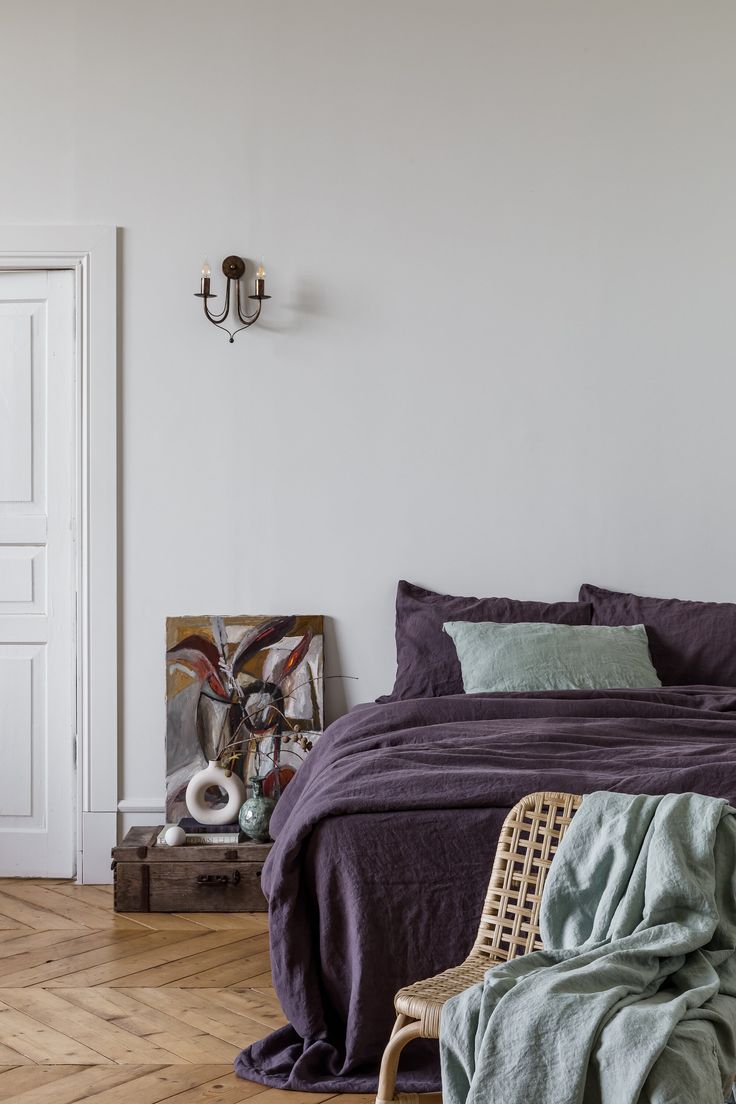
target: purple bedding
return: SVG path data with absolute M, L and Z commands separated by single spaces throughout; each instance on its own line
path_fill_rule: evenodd
M 456 696 L 360 706 L 331 726 L 283 795 L 271 823 L 276 841 L 262 875 L 270 903 L 271 952 L 275 987 L 290 1024 L 242 1051 L 235 1064 L 240 1076 L 279 1088 L 330 1092 L 368 1092 L 376 1089 L 378 1064 L 393 1022 L 393 994 L 401 986 L 462 961 L 473 942 L 500 825 L 510 807 L 524 794 L 545 789 L 581 792 L 604 789 L 654 794 L 693 791 L 736 801 L 736 691 L 713 686 L 654 690 L 582 691 Z M 440 1088 L 435 1043 L 421 1042 L 408 1047 L 399 1082 L 400 1091 L 432 1091 Z

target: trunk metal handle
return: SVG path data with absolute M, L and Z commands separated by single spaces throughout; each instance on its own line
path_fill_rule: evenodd
M 197 883 L 203 887 L 208 887 L 225 886 L 229 884 L 238 885 L 240 881 L 240 870 L 235 870 L 232 875 L 220 874 L 201 874 L 197 876 Z

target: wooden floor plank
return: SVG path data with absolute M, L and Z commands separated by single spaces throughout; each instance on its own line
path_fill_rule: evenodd
M 56 891 L 56 887 L 40 886 L 27 883 L 19 883 L 2 887 L 2 897 L 11 897 L 19 902 L 40 910 L 49 917 L 56 919 L 62 918 L 83 929 L 104 930 L 109 927 L 122 929 L 138 927 L 132 921 L 111 911 L 108 904 L 103 908 L 75 896 L 63 895 Z
M 218 1008 L 228 1008 L 241 1013 L 261 1024 L 264 1030 L 270 1032 L 286 1024 L 286 1020 L 280 1008 L 253 990 L 234 990 L 201 988 L 196 990 L 197 996 Z
M 139 926 L 152 930 L 160 931 L 165 930 L 189 930 L 193 932 L 204 930 L 214 930 L 214 926 L 206 924 L 200 924 L 174 913 L 118 913 L 118 915 Z
M 267 1089 L 257 1095 L 257 1104 L 319 1104 L 319 1102 L 329 1100 L 334 1098 L 333 1094 L 321 1094 L 296 1091 L 286 1091 L 274 1089 Z
M 130 987 L 158 986 L 177 983 L 181 978 L 185 978 L 224 963 L 237 962 L 249 954 L 248 940 L 243 940 L 238 931 L 208 932 L 190 941 L 191 953 L 184 953 L 183 944 L 177 948 L 178 953 L 173 953 L 162 961 L 155 961 L 152 955 L 146 963 L 143 955 L 126 963 L 126 970 L 120 969 L 109 984 Z M 130 966 L 139 966 L 134 973 Z
M 264 986 L 257 986 L 252 986 L 252 991 L 271 1003 L 274 1008 L 280 1011 L 281 1010 L 281 1006 L 275 991 L 272 985 Z
M 18 899 L 10 892 L 0 891 L 0 915 L 15 920 L 36 930 L 58 930 L 78 928 L 79 925 L 65 917 L 46 911 L 42 908 L 38 908 Z
M 101 932 L 82 932 L 78 930 L 60 931 L 37 931 L 30 929 L 26 935 L 14 931 L 0 941 L 0 960 L 27 952 L 44 951 L 48 953 L 39 955 L 38 962 L 43 962 L 52 954 L 58 958 L 74 952 L 74 947 L 94 949 L 97 947 L 121 942 L 127 933 L 108 930 Z M 0 980 L 2 976 L 1 971 L 18 967 L 18 961 L 10 965 L 0 966 Z M 66 951 L 59 950 L 65 944 Z
M 63 974 L 56 972 L 46 983 L 52 986 L 61 985 L 69 987 L 118 984 L 136 984 L 122 979 L 130 977 L 147 978 L 153 972 L 160 971 L 171 965 L 173 974 L 180 968 L 185 974 L 189 968 L 187 964 L 199 956 L 217 952 L 227 957 L 230 945 L 241 941 L 240 932 L 199 932 L 192 936 L 190 932 L 154 932 L 132 939 L 121 948 L 121 955 L 108 957 L 102 962 L 94 963 L 83 969 L 76 968 L 83 963 L 72 964 Z M 137 944 L 134 950 L 130 950 L 133 943 Z M 196 965 L 190 968 L 196 970 Z
M 193 1089 L 188 1090 L 169 1098 L 165 1104 L 241 1104 L 263 1092 L 263 1086 L 255 1083 L 244 1081 L 231 1072 L 224 1077 L 217 1078 Z
M 166 1065 L 176 1060 L 178 1056 L 163 1047 L 123 1029 L 67 1000 L 56 990 L 31 988 L 11 989 L 2 988 L 0 992 L 0 1001 L 44 1025 L 62 1033 L 118 1064 L 143 1065 L 147 1064 Z
M 58 955 L 52 945 L 47 956 L 42 952 L 34 952 L 28 956 L 18 956 L 0 961 L 0 985 L 7 987 L 48 984 L 59 982 L 61 978 L 74 977 L 106 968 L 124 973 L 129 967 L 120 964 L 127 958 L 169 952 L 173 954 L 172 948 L 179 942 L 186 940 L 188 934 L 171 932 L 142 934 L 124 932 L 94 933 L 99 941 L 95 949 L 84 949 L 84 936 L 71 953 L 65 943 L 60 945 Z M 87 937 L 91 943 L 93 937 Z
M 22 1013 L 0 1002 L 0 1039 L 8 1046 L 38 1063 L 65 1064 L 110 1064 L 110 1059 L 60 1031 L 48 1027 L 37 1020 Z
M 169 1006 L 163 1011 L 154 1008 L 121 989 L 96 987 L 91 989 L 57 990 L 67 1000 L 124 1030 L 147 1039 L 155 1045 L 164 1048 L 172 1054 L 171 1064 L 178 1060 L 198 1064 L 214 1061 L 232 1061 L 242 1045 L 236 1047 L 208 1033 L 202 1023 L 189 1024 L 169 1013 Z
M 243 1014 L 224 1007 L 219 1009 L 199 998 L 195 991 L 168 988 L 164 990 L 153 988 L 136 988 L 125 992 L 143 1004 L 161 1011 L 167 1011 L 178 1020 L 191 1026 L 198 1026 L 209 1035 L 229 1043 L 237 1048 L 236 1053 L 244 1046 L 263 1037 L 263 1028 L 261 1024 Z
M 178 915 L 182 918 L 214 930 L 241 929 L 246 934 L 259 934 L 268 932 L 268 913 L 182 913 Z
M 35 929 L 26 924 L 24 924 L 7 916 L 0 915 L 0 930 L 6 932 L 17 932 L 20 934 L 33 932 Z
M 18 892 L 28 889 L 43 892 L 43 888 L 30 882 L 13 880 L 0 887 L 0 915 L 7 916 L 11 919 L 34 928 L 35 932 L 45 932 L 62 931 L 66 928 L 74 928 L 80 926 L 74 921 L 45 909 L 18 899 Z
M 69 899 L 82 902 L 103 910 L 107 909 L 113 911 L 113 886 L 78 885 L 72 882 L 43 883 L 45 887 L 60 895 Z M 2 891 L 2 885 L 0 885 L 0 891 Z
M 270 966 L 268 954 L 263 953 L 256 956 L 244 957 L 191 974 L 171 983 L 186 988 L 205 988 L 234 987 L 240 984 L 250 985 L 253 978 L 263 979 L 264 975 L 270 979 L 270 974 L 266 974 Z
M 225 1077 L 232 1072 L 228 1065 L 206 1065 L 180 1065 L 167 1067 L 140 1075 L 140 1071 L 136 1071 L 137 1075 L 126 1082 L 98 1092 L 94 1092 L 83 1098 L 87 1104 L 156 1104 L 176 1098 L 177 1094 L 200 1087 L 221 1077 Z
M 90 1067 L 67 1065 L 69 1066 L 32 1065 L 13 1068 L 0 1073 L 0 1101 L 9 1101 L 14 1104 L 29 1092 L 36 1092 L 41 1100 L 43 1087 L 58 1083 L 60 1079 L 69 1077 Z
M 273 988 L 273 979 L 270 968 L 262 973 L 233 984 L 232 988 L 238 990 L 248 988 L 255 988 L 266 987 Z
M 0 1043 L 0 1062 L 4 1068 L 14 1065 L 30 1064 L 32 1060 L 25 1055 L 12 1048 L 4 1043 Z
M 36 1086 L 24 1086 L 20 1080 L 16 1096 L 8 1098 L 8 1104 L 78 1104 L 82 1101 L 88 1102 L 106 1090 L 119 1086 L 130 1086 L 132 1092 L 136 1079 L 156 1071 L 149 1066 L 137 1069 L 133 1066 L 107 1066 L 65 1067 L 74 1072 L 62 1080 Z M 55 1071 L 64 1067 L 45 1067 L 35 1066 L 33 1070 L 44 1069 Z M 138 1104 L 135 1097 L 131 1095 L 128 1099 L 129 1104 Z

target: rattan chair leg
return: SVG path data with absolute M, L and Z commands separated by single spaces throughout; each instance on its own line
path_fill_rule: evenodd
M 409 1018 L 399 1016 L 397 1020 L 389 1042 L 386 1047 L 381 1062 L 378 1090 L 376 1098 L 376 1104 L 392 1104 L 396 1100 L 395 1089 L 398 1066 L 401 1053 L 404 1047 L 411 1041 L 421 1036 L 421 1026 L 419 1021 L 412 1021 L 399 1026 L 399 1020 Z
M 393 1038 L 396 1033 L 410 1022 L 410 1018 L 403 1014 L 399 1014 L 396 1019 L 394 1026 L 393 1026 L 390 1038 Z

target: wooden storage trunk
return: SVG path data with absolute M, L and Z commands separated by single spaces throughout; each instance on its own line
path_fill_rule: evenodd
M 129 830 L 123 842 L 112 850 L 114 877 L 114 909 L 119 912 L 201 912 L 266 911 L 268 906 L 260 884 L 261 870 L 272 845 L 249 842 L 220 845 L 186 845 L 171 847 L 155 843 L 162 826 L 154 827 L 135 827 Z

